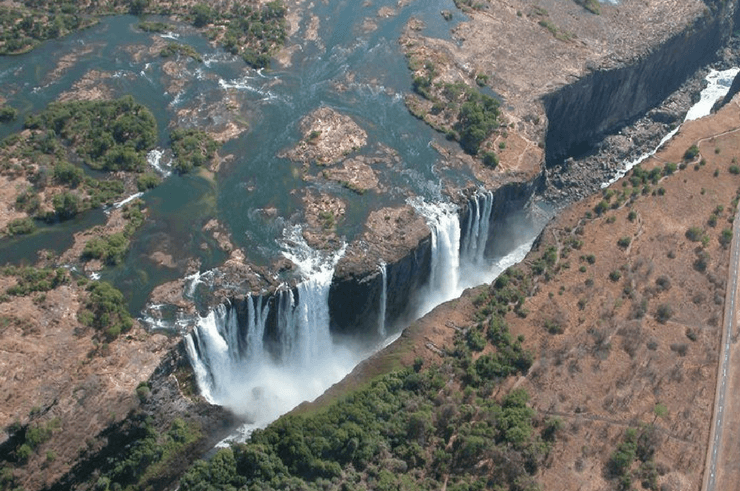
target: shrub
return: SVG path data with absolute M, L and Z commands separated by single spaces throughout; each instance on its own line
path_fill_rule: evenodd
M 727 247 L 731 244 L 733 236 L 733 233 L 731 229 L 723 229 L 719 237 L 719 241 L 722 246 L 726 248 Z
M 609 273 L 609 279 L 614 282 L 616 282 L 620 280 L 621 276 L 621 272 L 618 270 L 614 270 Z
M 93 282 L 86 288 L 89 293 L 85 308 L 78 313 L 78 320 L 106 334 L 109 339 L 113 339 L 123 332 L 127 332 L 133 325 L 133 321 L 126 307 L 126 303 L 122 293 L 109 283 L 105 282 Z
M 665 323 L 673 316 L 673 311 L 672 307 L 668 304 L 663 304 L 659 305 L 656 311 L 656 319 L 661 323 Z
M 94 237 L 85 244 L 82 255 L 82 260 L 98 259 L 102 260 L 109 265 L 116 265 L 122 262 L 128 249 L 129 241 L 124 233 L 120 232 L 109 236 L 99 237 Z
M 735 175 L 740 174 L 740 167 L 736 165 L 732 165 L 728 169 L 730 173 Z
M 631 238 L 629 237 L 620 237 L 622 238 L 618 239 L 617 243 L 619 247 L 625 249 L 629 246 L 631 242 Z
M 483 152 L 483 163 L 487 166 L 495 169 L 499 163 L 499 158 L 494 152 L 490 151 Z
M 17 110 L 9 106 L 2 106 L 0 109 L 0 123 L 5 123 L 13 121 L 17 116 Z
M 699 227 L 690 227 L 685 234 L 686 238 L 693 242 L 697 242 L 701 240 L 704 234 L 704 230 Z
M 29 234 L 36 230 L 36 226 L 34 220 L 31 218 L 25 217 L 27 218 L 18 218 L 11 221 L 8 225 L 6 229 L 7 234 L 11 236 Z
M 137 177 L 137 189 L 141 192 L 157 187 L 160 184 L 161 180 L 155 173 L 150 172 L 146 172 Z
M 176 129 L 170 135 L 170 143 L 175 158 L 173 164 L 174 168 L 181 173 L 186 173 L 194 168 L 202 165 L 209 161 L 214 157 L 219 144 L 204 132 L 196 129 Z
M 699 149 L 697 145 L 693 145 L 687 149 L 684 154 L 684 160 L 692 160 L 697 156 L 699 155 Z
M 693 264 L 694 269 L 700 272 L 705 272 L 708 266 L 710 258 L 709 254 L 705 251 L 701 251 L 697 256 L 697 258 Z

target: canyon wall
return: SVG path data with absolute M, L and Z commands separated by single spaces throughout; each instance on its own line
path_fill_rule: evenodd
M 577 81 L 543 97 L 543 102 L 549 123 L 546 138 L 546 160 L 548 167 L 558 165 L 567 157 L 588 154 L 604 136 L 616 132 L 642 115 L 662 101 L 698 69 L 713 60 L 717 52 L 731 35 L 739 17 L 738 1 L 707 0 L 708 7 L 702 16 L 696 19 L 689 27 L 673 36 L 663 44 L 633 62 L 614 69 L 594 71 Z

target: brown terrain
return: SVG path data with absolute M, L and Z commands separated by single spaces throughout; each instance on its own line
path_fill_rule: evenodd
M 617 478 L 609 474 L 608 461 L 629 428 L 656 428 L 649 437 L 655 453 L 648 465 L 636 460 L 630 468 L 636 485 L 652 468 L 660 490 L 701 489 L 714 402 L 729 250 L 719 239 L 722 230 L 731 228 L 740 188 L 740 176 L 728 171 L 740 154 L 740 105 L 737 98 L 716 115 L 686 124 L 665 148 L 641 166 L 646 170 L 684 161 L 684 152 L 696 143 L 701 153 L 645 191 L 628 183 L 630 174 L 604 191 L 612 195 L 606 210 L 598 216 L 593 208 L 608 195 L 600 193 L 567 208 L 545 228 L 535 248 L 518 268 L 530 272 L 548 249 L 558 251 L 556 267 L 542 275 L 533 274 L 535 282 L 524 304 L 525 318 L 510 312 L 506 318 L 513 336 L 523 335 L 536 360 L 526 376 L 509 378 L 494 394 L 494 398 L 518 386 L 531 394 L 531 405 L 541 413 L 563 421 L 550 461 L 538 478 L 545 489 L 598 490 L 616 488 Z M 476 297 L 491 287 L 484 286 L 466 291 L 461 298 L 442 305 L 404 331 L 398 341 L 363 364 L 316 403 L 320 404 L 400 364 L 409 366 L 417 356 L 432 362 L 452 345 L 455 334 L 476 325 Z M 720 467 L 735 477 L 738 466 L 730 450 L 736 443 L 736 400 L 727 399 L 725 445 L 727 454 Z M 690 227 L 698 227 L 706 242 L 692 241 L 686 236 Z M 619 194 L 635 190 L 635 197 L 619 203 Z M 731 476 L 720 489 L 730 489 Z M 702 256 L 706 258 L 704 271 L 698 261 Z M 739 382 L 733 378 L 728 393 Z
M 78 322 L 77 313 L 84 301 L 84 289 L 68 283 L 46 293 L 37 293 L 0 304 L 0 353 L 0 385 L 3 389 L 3 403 L 0 407 L 0 426 L 5 429 L 15 425 L 38 427 L 53 425 L 51 440 L 41 444 L 29 458 L 27 464 L 15 473 L 20 485 L 27 489 L 39 489 L 56 481 L 87 448 L 95 443 L 94 437 L 111 424 L 121 422 L 139 403 L 135 390 L 138 384 L 147 380 L 177 341 L 160 334 L 150 334 L 137 325 L 124 336 L 107 344 L 99 340 L 94 331 Z M 2 291 L 14 283 L 13 278 L 2 278 Z

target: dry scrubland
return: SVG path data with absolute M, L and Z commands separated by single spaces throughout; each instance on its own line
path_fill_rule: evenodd
M 740 106 L 734 101 L 714 116 L 686 124 L 666 148 L 640 166 L 646 183 L 633 172 L 604 191 L 564 210 L 544 231 L 537 245 L 517 269 L 531 273 L 531 291 L 520 308 L 505 315 L 513 336 L 524 335 L 524 345 L 535 354 L 535 362 L 525 376 L 509 378 L 492 394 L 499 398 L 514 388 L 525 388 L 531 396 L 531 405 L 544 417 L 556 417 L 562 422 L 553 451 L 538 477 L 544 489 L 598 490 L 616 488 L 627 475 L 634 485 L 669 490 L 700 489 L 713 407 L 729 253 L 721 238 L 731 230 L 740 184 L 736 161 L 740 153 Z M 417 357 L 438 361 L 440 350 L 451 350 L 456 332 L 475 329 L 488 296 L 497 291 L 496 285 L 467 291 L 461 299 L 445 304 L 411 327 L 398 342 L 395 355 L 409 365 Z M 371 361 L 350 378 L 349 384 L 357 384 L 363 371 L 378 369 Z M 394 359 L 393 349 L 376 357 L 378 366 Z M 696 144 L 700 154 L 686 159 L 685 152 Z M 627 454 L 627 463 L 620 461 L 620 450 Z
M 724 229 L 731 229 L 740 179 L 734 167 L 740 148 L 737 130 L 740 125 L 740 110 L 734 102 L 712 118 L 686 124 L 669 147 L 640 166 L 646 171 L 679 162 L 687 166 L 653 184 L 638 184 L 633 172 L 605 192 L 568 209 L 545 233 L 537 251 L 526 260 L 531 264 L 550 247 L 556 247 L 559 259 L 549 276 L 540 277 L 535 284 L 536 294 L 526 301 L 527 319 L 509 316 L 513 333 L 524 333 L 527 345 L 538 353 L 537 361 L 526 378 L 516 382 L 532 394 L 532 404 L 539 410 L 563 419 L 563 432 L 553 457 L 554 465 L 543 473 L 543 483 L 572 483 L 563 489 L 604 489 L 610 476 L 605 464 L 629 428 L 653 423 L 657 431 L 649 437 L 656 451 L 652 461 L 666 489 L 699 489 L 713 406 L 729 251 L 720 241 Z M 685 160 L 685 151 L 696 143 L 700 154 Z M 637 195 L 614 209 L 623 194 L 631 195 Z M 699 236 L 688 238 L 691 227 L 699 228 Z M 608 204 L 606 211 L 596 213 L 603 199 Z

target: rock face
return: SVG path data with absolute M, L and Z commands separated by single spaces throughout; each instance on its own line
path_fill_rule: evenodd
M 337 333 L 363 337 L 372 337 L 380 324 L 379 313 L 383 287 L 383 277 L 379 269 L 369 267 L 365 262 L 372 259 L 372 254 L 366 254 L 359 258 L 348 253 L 346 261 L 338 266 L 330 291 L 329 305 L 332 321 L 332 330 Z M 431 235 L 428 231 L 407 254 L 386 264 L 386 286 L 385 325 L 391 326 L 395 323 L 406 322 L 413 312 L 416 300 L 415 296 L 428 279 L 432 264 Z M 504 185 L 493 191 L 493 201 L 490 219 L 490 230 L 495 232 L 497 223 L 513 211 L 522 209 L 544 182 L 542 176 L 529 182 L 516 182 Z M 471 212 L 471 202 L 467 201 L 460 209 L 460 223 L 466 223 Z M 461 244 L 466 239 L 463 226 Z
M 713 6 L 682 32 L 676 34 L 658 48 L 635 63 L 613 69 L 593 72 L 577 81 L 543 97 L 543 101 L 549 122 L 546 137 L 546 160 L 548 166 L 558 165 L 567 157 L 586 153 L 607 134 L 615 132 L 659 103 L 675 90 L 701 66 L 713 59 L 716 52 L 731 33 L 734 23 L 733 16 L 738 3 L 707 2 Z

